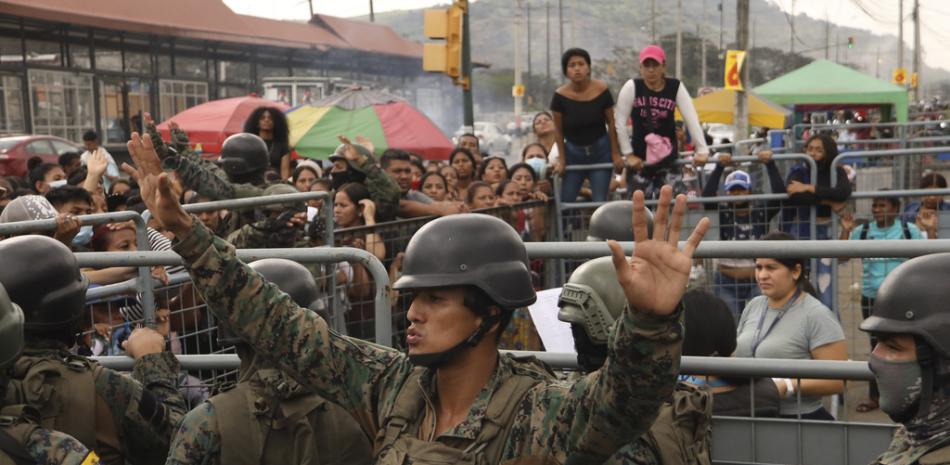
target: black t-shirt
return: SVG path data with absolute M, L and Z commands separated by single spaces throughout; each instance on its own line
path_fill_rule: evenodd
M 564 138 L 574 144 L 583 146 L 592 145 L 606 133 L 607 120 L 604 112 L 614 106 L 614 100 L 608 88 L 592 100 L 584 101 L 574 100 L 558 93 L 554 93 L 550 106 L 551 111 L 560 113 L 562 117 L 562 126 Z
M 647 149 L 645 137 L 652 133 L 669 139 L 672 149 L 671 154 L 658 164 L 665 165 L 678 157 L 678 151 L 675 122 L 676 97 L 680 86 L 680 81 L 673 78 L 665 78 L 666 84 L 662 90 L 658 92 L 653 91 L 648 88 L 643 79 L 634 79 L 636 97 L 631 111 L 632 127 L 632 134 L 631 141 L 633 153 L 645 160 Z
M 269 155 L 269 159 L 271 167 L 279 171 L 280 169 L 281 157 L 289 153 L 290 149 L 289 144 L 278 142 L 272 139 L 264 140 L 264 141 L 267 146 Z

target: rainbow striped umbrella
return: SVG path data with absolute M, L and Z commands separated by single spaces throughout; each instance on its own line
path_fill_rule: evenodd
M 372 141 L 378 154 L 388 148 L 396 148 L 416 153 L 426 159 L 435 160 L 446 160 L 454 145 L 430 119 L 407 103 L 404 99 L 387 93 L 356 88 L 347 90 L 316 102 L 291 108 L 286 112 L 290 128 L 290 143 L 300 156 L 316 159 L 327 159 L 339 144 L 337 135 L 345 135 L 351 139 L 360 134 Z

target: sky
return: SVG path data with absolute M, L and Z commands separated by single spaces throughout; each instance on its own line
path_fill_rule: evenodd
M 804 14 L 819 19 L 827 18 L 834 23 L 870 30 L 878 34 L 897 34 L 898 0 L 765 0 L 789 12 L 793 7 L 796 14 Z M 950 0 L 919 0 L 923 25 L 921 35 L 922 47 L 924 51 L 924 62 L 930 66 L 943 68 L 950 71 L 950 47 L 943 46 L 950 41 L 950 31 L 944 28 L 950 21 Z M 226 4 L 238 13 L 277 19 L 307 19 L 309 14 L 307 0 L 223 0 Z M 344 17 L 367 15 L 369 11 L 369 0 L 313 0 L 314 10 L 318 13 Z M 374 0 L 374 8 L 376 12 L 422 8 L 450 3 L 446 0 Z M 909 16 L 914 0 L 904 0 L 904 41 L 910 47 L 913 43 L 913 24 Z M 735 4 L 735 0 L 726 0 L 727 8 Z M 905 59 L 909 67 L 911 59 L 908 55 Z M 530 0 L 539 4 L 544 0 Z M 711 0 L 710 4 L 715 4 L 716 0 Z

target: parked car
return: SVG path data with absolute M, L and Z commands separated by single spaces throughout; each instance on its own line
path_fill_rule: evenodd
M 27 176 L 27 161 L 34 156 L 38 156 L 45 162 L 58 163 L 58 156 L 68 152 L 75 152 L 82 153 L 85 149 L 81 146 L 68 140 L 53 136 L 41 135 L 26 135 L 0 138 L 0 176 Z
M 479 146 L 482 152 L 490 154 L 497 154 L 499 151 L 506 155 L 510 152 L 511 144 L 511 137 L 505 134 L 503 130 L 496 124 L 491 122 L 474 122 L 474 133 L 479 139 Z M 458 138 L 467 132 L 464 126 L 454 133 L 453 141 L 457 144 Z
M 736 142 L 735 135 L 735 128 L 734 126 L 718 123 L 712 123 L 708 125 L 706 132 L 712 137 L 714 145 L 722 144 L 727 140 L 731 142 Z

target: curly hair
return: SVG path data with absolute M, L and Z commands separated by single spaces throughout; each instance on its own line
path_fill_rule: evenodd
M 265 112 L 269 112 L 271 117 L 274 122 L 273 135 L 273 140 L 278 143 L 289 144 L 289 126 L 285 114 L 278 109 L 270 106 L 260 106 L 249 115 L 244 124 L 243 132 L 259 135 L 260 131 L 259 121 Z

